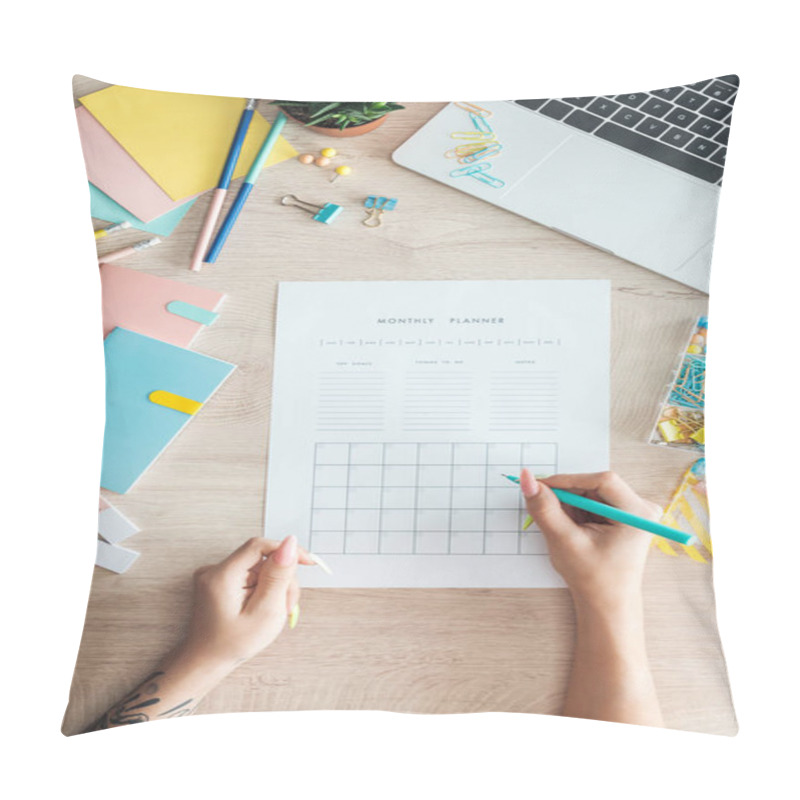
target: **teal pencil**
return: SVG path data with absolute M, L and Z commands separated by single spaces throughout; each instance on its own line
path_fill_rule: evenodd
M 696 538 L 692 535 L 653 521 L 649 520 L 589 498 L 561 489 L 549 487 L 562 503 L 632 526 L 684 545 L 690 545 L 696 542 Z M 519 478 L 505 474 L 502 476 L 519 485 Z

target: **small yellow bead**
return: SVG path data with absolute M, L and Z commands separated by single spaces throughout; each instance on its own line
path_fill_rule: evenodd
M 332 147 L 328 147 L 321 150 L 321 155 L 327 158 L 332 158 L 337 155 L 337 151 Z
M 351 173 L 353 171 L 349 166 L 343 165 L 336 168 L 335 171 L 338 175 L 345 176 Z
M 314 158 L 313 154 L 303 154 L 298 156 L 298 161 L 304 164 L 308 165 L 314 163 Z
M 313 161 L 317 166 L 322 167 L 327 166 L 330 162 L 329 158 L 323 156 L 319 156 Z

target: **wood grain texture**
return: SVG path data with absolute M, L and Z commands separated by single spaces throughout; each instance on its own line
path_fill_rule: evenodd
M 220 560 L 247 537 L 261 534 L 268 439 L 276 289 L 278 280 L 607 279 L 612 280 L 612 465 L 643 495 L 665 504 L 692 455 L 646 444 L 659 401 L 693 320 L 707 308 L 706 295 L 392 164 L 389 154 L 443 106 L 411 102 L 372 134 L 333 141 L 289 121 L 284 133 L 300 153 L 335 146 L 354 173 L 330 185 L 331 172 L 292 161 L 267 169 L 254 190 L 218 263 L 193 274 L 187 267 L 209 198 L 201 197 L 172 236 L 158 247 L 126 260 L 125 266 L 224 291 L 228 295 L 217 323 L 197 338 L 194 349 L 239 365 L 234 374 L 128 495 L 110 499 L 143 529 L 129 544 L 143 554 L 132 570 L 121 577 L 96 568 L 64 731 L 77 733 L 148 672 L 177 640 L 189 614 L 191 575 L 198 566 Z M 371 709 L 421 713 L 501 711 L 558 714 L 564 695 L 574 639 L 573 612 L 567 590 L 313 590 L 304 591 L 300 626 L 236 672 L 204 700 L 199 713 L 304 709 Z M 647 643 L 668 727 L 730 735 L 736 727 L 715 619 L 710 568 L 653 551 L 646 570 Z M 333 226 L 319 225 L 299 210 L 278 205 L 287 192 L 314 203 L 338 202 L 347 208 Z M 363 198 L 376 193 L 400 199 L 378 230 L 361 225 Z M 145 237 L 129 230 L 99 245 L 102 253 Z M 75 78 L 76 98 L 106 85 L 87 78 Z M 262 101 L 259 109 L 271 119 L 275 112 Z

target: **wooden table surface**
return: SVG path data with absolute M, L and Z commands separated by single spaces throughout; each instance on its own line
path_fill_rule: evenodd
M 708 307 L 703 294 L 395 165 L 389 154 L 443 106 L 435 103 L 408 103 L 373 133 L 350 139 L 325 138 L 289 121 L 283 133 L 299 152 L 315 152 L 334 145 L 354 172 L 330 185 L 331 172 L 293 160 L 268 169 L 256 187 L 218 263 L 196 274 L 187 267 L 209 198 L 201 197 L 172 235 L 159 246 L 125 260 L 125 266 L 226 292 L 227 298 L 216 325 L 198 335 L 193 349 L 238 364 L 238 369 L 180 437 L 165 452 L 129 494 L 108 497 L 142 529 L 128 545 L 142 554 L 128 574 L 95 571 L 64 733 L 77 733 L 147 674 L 177 641 L 189 616 L 192 572 L 199 566 L 218 561 L 247 538 L 261 534 L 268 441 L 276 287 L 279 280 L 610 279 L 612 283 L 611 416 L 611 463 L 640 493 L 664 505 L 694 455 L 646 444 L 657 406 L 693 320 Z M 306 589 L 299 626 L 233 674 L 204 700 L 198 713 L 308 709 L 364 709 L 422 713 L 511 712 L 558 713 L 564 696 L 573 647 L 574 619 L 569 594 L 565 589 L 493 590 Z M 653 550 L 645 572 L 648 651 L 668 727 L 727 735 L 736 729 L 715 619 L 710 567 Z M 314 203 L 338 202 L 347 209 L 334 225 L 319 225 L 299 210 L 278 205 L 287 192 Z M 398 197 L 398 206 L 377 230 L 363 227 L 361 204 L 369 193 Z M 103 253 L 144 237 L 140 231 L 127 231 L 100 245 Z M 77 76 L 74 86 L 76 98 L 107 85 Z M 261 101 L 259 110 L 272 120 L 276 110 Z

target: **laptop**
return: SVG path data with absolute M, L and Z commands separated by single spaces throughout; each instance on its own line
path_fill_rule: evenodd
M 733 105 L 740 81 L 734 74 L 686 85 L 630 94 L 474 103 L 452 103 L 442 110 L 393 153 L 394 162 L 694 288 L 707 293 L 717 206 L 724 168 Z

